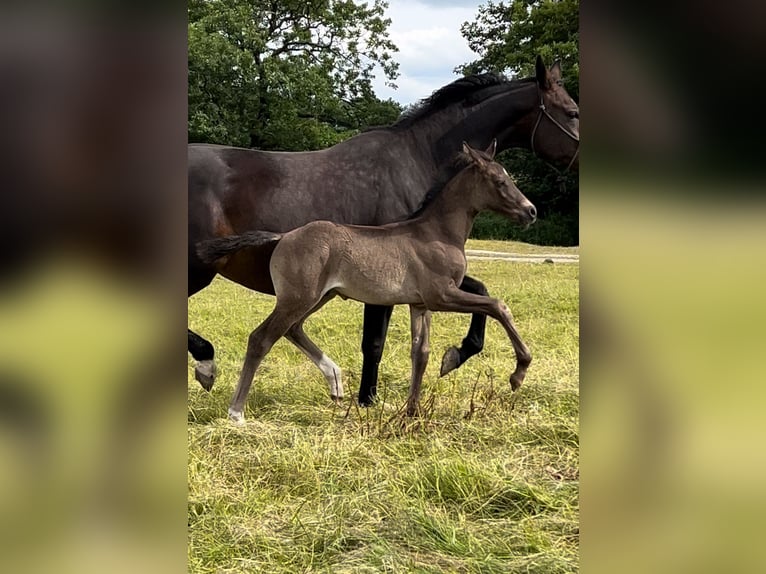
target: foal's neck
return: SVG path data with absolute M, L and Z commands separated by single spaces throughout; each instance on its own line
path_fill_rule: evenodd
M 482 200 L 483 194 L 476 188 L 482 184 L 477 179 L 476 168 L 467 168 L 454 177 L 423 211 L 420 217 L 413 221 L 435 235 L 439 236 L 442 241 L 458 246 L 462 249 L 469 235 L 476 216 L 481 210 L 486 208 Z

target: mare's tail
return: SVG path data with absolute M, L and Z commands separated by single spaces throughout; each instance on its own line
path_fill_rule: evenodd
M 282 238 L 283 234 L 261 231 L 252 231 L 239 235 L 231 236 L 201 241 L 196 244 L 197 255 L 205 263 L 212 263 L 225 256 L 249 247 L 255 247 L 267 245 L 278 242 Z

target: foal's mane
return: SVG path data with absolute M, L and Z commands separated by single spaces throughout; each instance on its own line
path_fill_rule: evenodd
M 413 219 L 421 215 L 426 208 L 430 205 L 452 179 L 461 171 L 472 164 L 472 160 L 468 154 L 461 151 L 456 154 L 448 168 L 431 187 L 426 194 L 421 204 L 407 219 Z M 491 162 L 493 159 L 483 151 L 473 150 L 484 159 Z

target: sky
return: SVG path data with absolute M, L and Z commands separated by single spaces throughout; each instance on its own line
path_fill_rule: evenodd
M 460 28 L 464 21 L 473 21 L 478 13 L 478 7 L 485 2 L 478 0 L 390 0 L 386 16 L 392 20 L 389 30 L 389 37 L 400 50 L 392 55 L 399 64 L 399 76 L 394 82 L 399 88 L 395 90 L 385 86 L 385 77 L 379 69 L 373 84 L 376 94 L 381 100 L 390 98 L 404 105 L 408 105 L 428 96 L 435 90 L 455 80 L 459 75 L 453 72 L 455 67 L 470 62 L 478 57 L 468 46 L 467 41 L 460 35 Z

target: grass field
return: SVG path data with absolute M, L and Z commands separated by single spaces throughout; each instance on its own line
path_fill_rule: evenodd
M 435 314 L 432 324 L 431 357 L 424 383 L 425 417 L 405 422 L 397 411 L 406 398 L 409 373 L 409 318 L 406 306 L 394 310 L 381 369 L 378 406 L 359 410 L 351 401 L 359 386 L 362 304 L 336 299 L 306 323 L 307 333 L 343 368 L 346 397 L 343 407 L 332 406 L 320 371 L 288 343 L 280 340 L 257 372 L 246 410 L 247 423 L 241 428 L 227 423 L 226 411 L 241 365 L 247 334 L 271 311 L 273 300 L 221 279 L 189 301 L 189 325 L 216 345 L 219 377 L 211 394 L 197 384 L 189 361 L 189 518 L 189 572 L 574 572 L 578 570 L 579 500 L 578 288 L 579 266 L 471 261 L 468 269 L 509 305 L 520 333 L 533 353 L 533 361 L 522 389 L 512 396 L 507 379 L 516 361 L 510 343 L 498 323 L 489 320 L 485 351 L 441 380 L 437 375 L 442 353 L 465 336 L 469 320 L 465 315 Z M 474 241 L 469 248 L 525 252 L 520 244 Z

